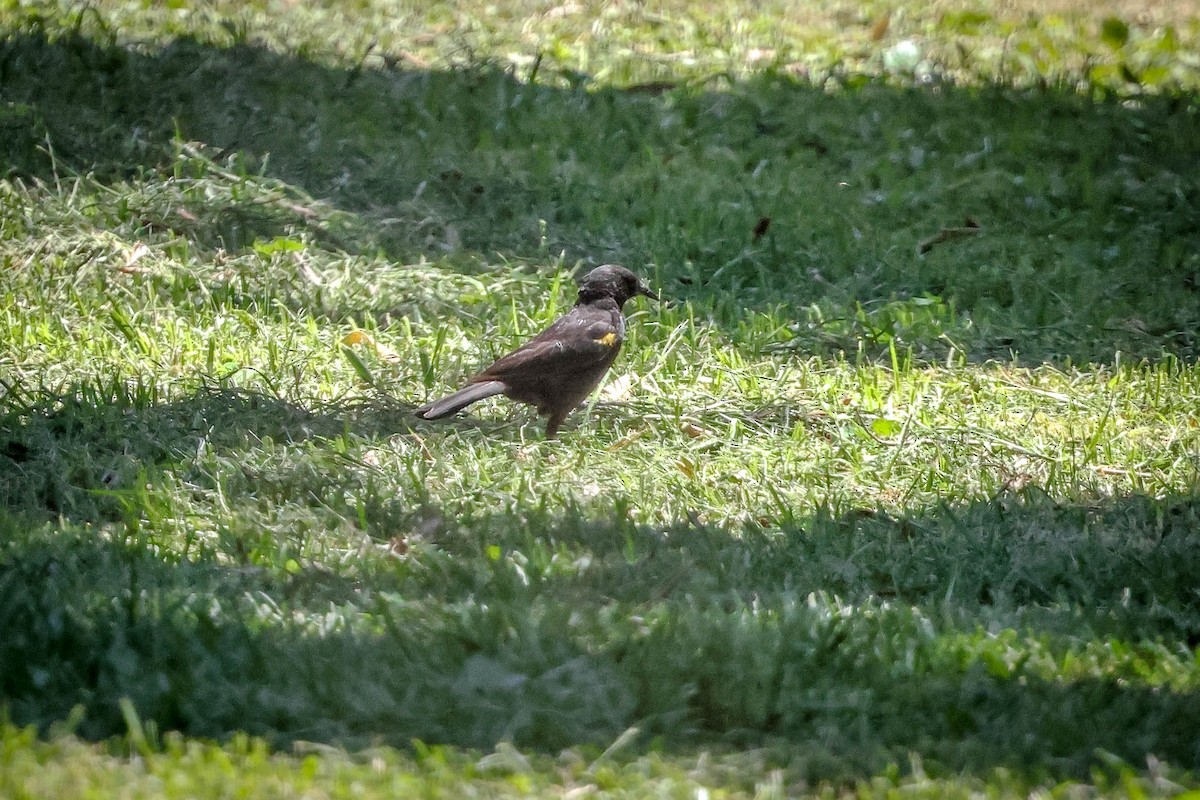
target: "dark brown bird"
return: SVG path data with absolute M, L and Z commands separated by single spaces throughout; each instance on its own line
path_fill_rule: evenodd
M 622 266 L 609 264 L 595 268 L 582 279 L 576 305 L 544 331 L 515 351 L 501 358 L 471 379 L 463 389 L 415 410 L 417 417 L 430 420 L 446 417 L 481 399 L 499 394 L 535 406 L 539 414 L 548 417 L 546 436 L 552 439 L 567 415 L 595 389 L 617 356 L 625 335 L 624 302 L 638 295 L 659 299 L 636 275 Z

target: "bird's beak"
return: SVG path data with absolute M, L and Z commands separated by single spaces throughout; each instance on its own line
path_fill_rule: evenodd
M 647 297 L 655 301 L 659 301 L 659 296 L 643 283 L 639 283 L 638 289 L 638 293 Z

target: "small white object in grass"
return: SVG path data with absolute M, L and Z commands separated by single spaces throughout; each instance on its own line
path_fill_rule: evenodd
M 606 401 L 611 402 L 619 401 L 627 399 L 630 395 L 630 391 L 632 384 L 632 379 L 630 375 L 626 374 L 617 377 L 607 383 L 600 393 L 601 398 Z
M 916 43 L 911 40 L 905 39 L 888 48 L 883 54 L 884 66 L 889 72 L 900 73 L 913 73 L 916 69 L 922 58 L 921 50 Z

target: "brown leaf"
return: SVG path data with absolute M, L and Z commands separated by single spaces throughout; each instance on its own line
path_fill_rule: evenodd
M 962 227 L 949 227 L 941 229 L 938 233 L 921 242 L 918 246 L 918 254 L 924 254 L 938 244 L 982 233 L 983 229 L 976 224 Z
M 615 452 L 625 448 L 635 441 L 639 439 L 647 433 L 647 429 L 642 429 L 626 435 L 606 448 L 606 452 Z
M 370 335 L 361 330 L 353 330 L 342 339 L 342 344 L 346 346 L 361 345 L 373 350 L 380 359 L 388 363 L 398 363 L 401 359 L 398 353 L 373 339 Z
M 763 216 L 758 221 L 753 230 L 753 241 L 759 241 L 768 231 L 772 221 L 770 216 Z
M 889 29 L 890 23 L 890 12 L 885 12 L 875 21 L 871 28 L 870 37 L 871 41 L 879 41 L 883 39 Z
M 284 207 L 301 217 L 310 220 L 315 218 L 318 216 L 318 212 L 309 207 L 293 203 L 284 203 Z
M 635 84 L 625 87 L 625 91 L 629 93 L 651 95 L 658 96 L 674 89 L 679 85 L 675 82 L 661 81 L 648 82 Z

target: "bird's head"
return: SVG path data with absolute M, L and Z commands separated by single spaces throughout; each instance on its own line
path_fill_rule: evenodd
M 579 295 L 579 302 L 588 302 L 607 297 L 614 299 L 619 307 L 634 296 L 642 295 L 657 301 L 659 296 L 646 286 L 634 273 L 622 266 L 613 264 L 606 264 L 593 269 L 585 275 L 580 284 Z

